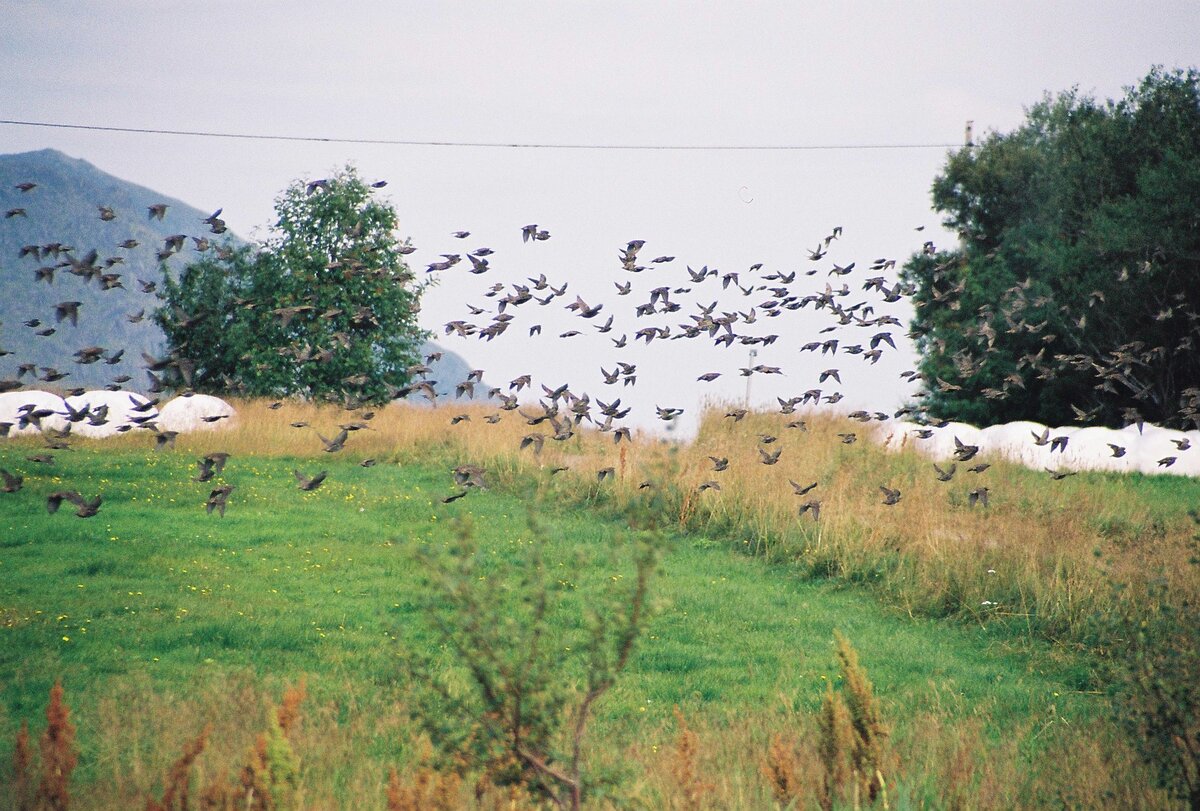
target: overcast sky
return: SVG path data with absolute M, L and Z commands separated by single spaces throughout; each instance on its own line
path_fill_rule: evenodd
M 1170 68 L 1200 64 L 1200 8 L 1194 3 L 592 3 L 34 2 L 6 0 L 0 30 L 0 118 L 90 125 L 359 139 L 610 145 L 837 146 L 960 144 L 969 118 L 978 132 L 1013 129 L 1043 93 L 1077 86 L 1104 98 L 1118 95 L 1158 63 Z M 320 177 L 351 161 L 367 179 L 386 179 L 418 272 L 438 254 L 492 246 L 492 273 L 474 277 L 455 267 L 426 298 L 422 324 L 438 333 L 448 320 L 468 317 L 463 303 L 494 307 L 481 293 L 487 284 L 546 273 L 552 282 L 569 281 L 571 295 L 545 308 L 526 304 L 510 332 L 494 342 L 442 339 L 497 384 L 528 371 L 551 386 L 564 382 L 606 400 L 618 394 L 600 384 L 599 368 L 621 360 L 639 364 L 639 385 L 620 393 L 652 420 L 651 404 L 695 409 L 702 396 L 744 397 L 746 350 L 687 340 L 617 351 L 608 338 L 646 325 L 630 312 L 652 286 L 686 286 L 685 264 L 743 272 L 760 261 L 766 271 L 820 270 L 792 286 L 799 295 L 823 288 L 833 262 L 859 264 L 848 280 L 857 302 L 866 266 L 878 257 L 902 260 L 925 240 L 952 243 L 929 206 L 929 185 L 945 158 L 946 148 L 725 151 L 526 149 L 279 142 L 79 131 L 0 125 L 0 153 L 55 147 L 103 170 L 223 215 L 238 234 L 254 237 L 270 221 L 274 196 L 294 178 Z M 913 363 L 905 344 L 872 368 L 855 357 L 820 358 L 798 352 L 829 320 L 805 314 L 778 318 L 755 334 L 781 334 L 757 359 L 785 370 L 783 377 L 754 377 L 753 399 L 802 393 L 829 365 L 843 368 L 844 405 L 892 410 L 909 392 L 897 375 Z M 561 308 L 576 293 L 616 314 L 618 331 L 605 336 Z M 633 238 L 647 240 L 640 262 L 665 253 L 678 259 L 636 276 L 621 271 L 617 251 Z M 682 324 L 695 301 L 717 300 L 716 287 L 678 296 L 685 309 L 652 322 Z M 815 264 L 806 255 L 836 225 L 844 229 L 827 258 Z M 551 231 L 550 241 L 523 245 L 520 228 L 531 222 Z M 721 309 L 746 311 L 765 296 L 721 298 Z M 635 293 L 617 299 L 613 283 L 631 280 Z M 543 338 L 523 338 L 531 323 L 544 323 Z M 715 384 L 696 383 L 697 374 L 723 371 Z M 567 328 L 585 331 L 578 338 L 556 338 Z M 865 340 L 861 331 L 840 335 L 845 342 Z M 465 242 L 449 236 L 459 229 L 473 232 Z

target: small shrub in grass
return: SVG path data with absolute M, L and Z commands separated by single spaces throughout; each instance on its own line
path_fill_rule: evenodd
M 679 729 L 678 737 L 675 745 L 672 772 L 676 785 L 676 802 L 672 804 L 673 808 L 683 811 L 699 811 L 706 806 L 706 798 L 713 790 L 713 785 L 704 780 L 698 760 L 700 747 L 698 735 L 689 728 L 680 710 L 676 706 L 675 714 Z
M 33 759 L 30 749 L 28 724 L 23 722 L 16 738 L 13 757 L 14 770 L 11 797 L 14 808 L 18 811 L 68 811 L 70 804 L 69 784 L 72 772 L 77 764 L 77 755 L 74 742 L 75 728 L 69 719 L 70 712 L 64 700 L 61 682 L 56 682 L 50 692 L 50 699 L 46 710 L 47 726 L 40 739 L 41 773 L 34 788 Z
M 819 752 L 824 771 L 822 791 L 820 798 L 821 809 L 828 811 L 843 799 L 851 780 L 850 759 L 854 745 L 853 728 L 846 702 L 829 684 L 822 702 L 819 718 Z
M 302 681 L 298 686 L 286 691 L 281 706 L 273 713 L 268 714 L 268 729 L 259 735 L 241 774 L 241 792 L 246 808 L 258 811 L 284 811 L 298 807 L 298 797 L 300 789 L 300 762 L 287 735 L 299 719 L 299 705 L 305 696 L 305 688 Z
M 56 682 L 50 693 L 50 702 L 47 709 L 47 727 L 41 739 L 42 775 L 35 804 L 35 808 L 44 808 L 53 811 L 66 811 L 70 803 L 68 786 L 71 774 L 77 764 L 77 756 L 74 746 L 75 728 L 69 719 L 69 709 L 63 700 L 63 690 L 61 682 Z
M 843 693 L 854 729 L 852 761 L 860 789 L 872 802 L 886 792 L 883 771 L 890 771 L 885 746 L 889 732 L 887 726 L 883 723 L 879 703 L 865 669 L 859 663 L 857 653 L 846 638 L 836 632 L 837 655 L 843 676 Z
M 788 740 L 782 735 L 776 733 L 770 744 L 765 761 L 761 768 L 762 775 L 766 779 L 772 795 L 778 805 L 785 808 L 792 808 L 800 803 L 805 785 L 803 778 L 803 771 L 796 745 Z
M 453 811 L 461 805 L 460 798 L 462 779 L 458 774 L 438 772 L 427 768 L 419 769 L 408 782 L 403 782 L 394 767 L 390 772 L 386 795 L 387 801 L 387 811 Z
M 863 802 L 873 803 L 879 800 L 886 809 L 888 804 L 884 771 L 892 772 L 886 747 L 887 729 L 882 720 L 879 704 L 865 670 L 859 663 L 857 653 L 846 638 L 835 632 L 836 650 L 842 677 L 842 689 L 836 692 L 831 685 L 827 687 L 819 716 L 820 754 L 825 771 L 823 791 L 820 801 L 822 809 L 831 809 L 850 794 L 856 808 Z
M 287 736 L 299 722 L 299 706 L 306 694 L 303 679 L 298 685 L 285 691 L 281 706 L 268 715 L 268 730 L 259 735 L 236 784 L 230 784 L 223 776 L 211 782 L 198 795 L 198 807 L 215 811 L 286 811 L 300 808 L 300 762 Z M 192 768 L 206 746 L 211 727 L 206 727 L 198 737 L 185 745 L 183 753 L 168 770 L 161 799 L 147 799 L 145 811 L 188 811 L 194 807 L 190 802 L 192 785 Z
M 188 811 L 191 807 L 189 803 L 191 783 L 191 768 L 205 747 L 212 727 L 206 727 L 197 738 L 185 745 L 183 754 L 172 766 L 168 773 L 162 796 L 159 801 L 147 800 L 146 811 Z
M 13 771 L 12 800 L 16 809 L 24 811 L 32 806 L 32 800 L 30 789 L 30 774 L 32 758 L 29 746 L 29 735 L 28 724 L 23 720 L 16 739 L 13 756 Z
M 596 704 L 622 674 L 646 621 L 648 592 L 661 547 L 661 534 L 651 529 L 637 532 L 632 544 L 634 573 L 631 584 L 615 575 L 605 596 L 588 596 L 583 615 L 573 623 L 550 620 L 563 606 L 562 593 L 585 575 L 581 570 L 558 570 L 551 576 L 546 565 L 547 539 L 530 514 L 531 537 L 507 557 L 495 557 L 477 545 L 469 522 L 461 522 L 455 543 L 442 554 L 426 549 L 421 558 L 429 577 L 426 615 L 455 662 L 465 671 L 462 685 L 445 678 L 443 666 L 427 653 L 410 652 L 408 666 L 418 695 L 417 716 L 449 768 L 480 772 L 494 785 L 515 785 L 561 808 L 575 809 L 599 786 L 586 770 L 583 746 L 589 720 Z M 562 636 L 553 630 L 574 624 L 579 632 Z
M 804 745 L 802 741 L 779 734 L 773 736 L 760 770 L 776 802 L 783 808 L 802 808 L 808 798 L 815 798 L 819 807 L 825 811 L 850 805 L 856 808 L 876 804 L 888 809 L 887 785 L 884 775 L 894 776 L 897 768 L 887 743 L 889 733 L 869 679 L 849 641 L 835 631 L 836 653 L 841 673 L 841 688 L 835 689 L 832 682 L 828 683 L 816 719 L 816 746 Z
M 294 800 L 299 788 L 300 762 L 277 719 L 269 718 L 268 730 L 260 735 L 250 755 L 250 759 L 243 772 L 242 784 L 247 790 L 247 794 L 257 797 L 263 811 L 270 809 L 287 809 L 295 806 Z

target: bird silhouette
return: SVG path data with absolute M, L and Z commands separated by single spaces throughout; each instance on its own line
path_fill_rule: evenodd
M 333 453 L 343 450 L 346 441 L 349 435 L 349 431 L 343 428 L 333 439 L 327 439 L 318 432 L 317 435 L 324 446 L 324 452 Z
M 4 481 L 0 488 L 0 492 L 9 493 L 15 493 L 22 489 L 24 478 L 21 474 L 13 474 L 6 470 L 0 467 L 0 477 Z
M 484 478 L 486 471 L 481 467 L 474 465 L 467 464 L 458 466 L 452 470 L 452 474 L 456 484 L 462 487 L 476 487 L 482 489 L 488 489 Z
M 211 490 L 206 505 L 206 510 L 207 514 L 211 514 L 214 510 L 218 511 L 220 517 L 224 518 L 229 496 L 236 487 L 230 484 L 226 484 Z
M 325 480 L 327 475 L 327 471 L 322 471 L 311 478 L 307 477 L 298 470 L 293 470 L 294 475 L 297 480 L 299 489 L 308 492 L 315 491 Z
M 85 499 L 76 491 L 57 491 L 50 494 L 47 499 L 47 511 L 52 514 L 57 512 L 62 502 L 67 501 L 76 506 L 76 516 L 80 518 L 87 518 L 95 516 L 98 512 L 103 500 L 102 496 L 98 495 L 91 499 Z

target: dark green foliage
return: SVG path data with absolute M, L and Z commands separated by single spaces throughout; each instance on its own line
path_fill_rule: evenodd
M 264 396 L 289 395 L 379 402 L 389 400 L 407 379 L 406 368 L 416 362 L 426 334 L 416 324 L 422 285 L 416 285 L 398 250 L 395 209 L 372 198 L 372 190 L 349 167 L 319 186 L 296 181 L 276 201 L 277 219 L 267 240 L 255 249 L 246 248 L 188 265 L 176 278 L 168 274 L 164 282 L 165 306 L 155 314 L 173 353 L 194 365 L 191 384 L 197 390 Z
M 1120 100 L 1101 103 L 1074 90 L 1047 98 L 1027 111 L 1027 122 L 1013 133 L 992 133 L 978 145 L 953 152 L 932 187 L 934 205 L 962 238 L 956 250 L 928 250 L 909 259 L 903 277 L 914 289 L 913 332 L 918 338 L 928 411 L 935 416 L 985 424 L 1025 418 L 1058 425 L 1072 420 L 1114 426 L 1140 419 L 1188 428 L 1197 419 L 1200 374 L 1200 72 L 1165 72 L 1155 69 Z

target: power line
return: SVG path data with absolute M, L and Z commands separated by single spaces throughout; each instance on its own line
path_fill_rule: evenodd
M 607 144 L 412 140 L 283 135 L 105 126 L 100 125 L 0 119 L 1 125 L 123 133 L 251 140 L 374 145 L 526 149 L 593 150 L 726 151 L 799 151 L 957 148 L 962 145 L 946 143 L 916 144 L 839 144 L 757 145 L 681 145 L 659 144 Z

